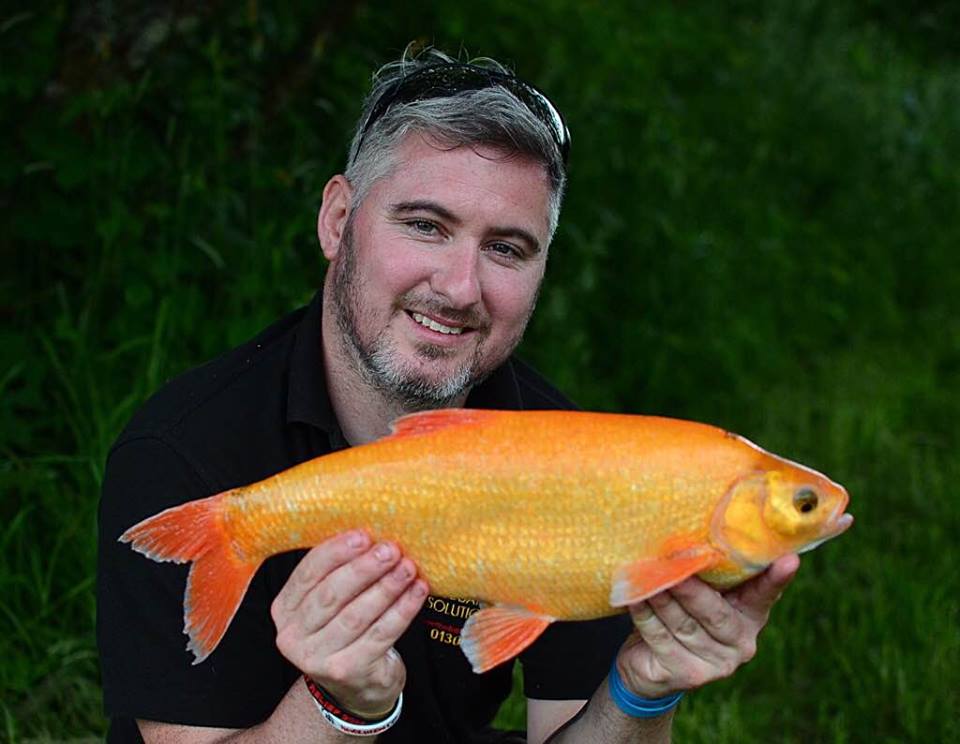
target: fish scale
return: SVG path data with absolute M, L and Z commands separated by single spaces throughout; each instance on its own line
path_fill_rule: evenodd
M 843 488 L 816 472 L 770 454 L 742 438 L 705 424 L 653 417 L 556 411 L 511 412 L 445 409 L 399 419 L 389 437 L 311 460 L 257 483 L 167 510 L 132 527 L 120 538 L 155 560 L 194 561 L 187 587 L 185 628 L 198 661 L 206 657 L 222 638 L 256 568 L 270 555 L 297 548 L 309 548 L 347 529 L 364 528 L 376 539 L 395 541 L 416 564 L 436 595 L 475 598 L 492 605 L 473 614 L 464 626 L 462 647 L 479 672 L 516 654 L 555 619 L 583 620 L 612 614 L 695 573 L 723 587 L 746 579 L 778 557 L 844 531 L 853 518 L 843 514 L 848 498 Z M 820 509 L 809 516 L 798 509 L 797 493 L 816 492 Z

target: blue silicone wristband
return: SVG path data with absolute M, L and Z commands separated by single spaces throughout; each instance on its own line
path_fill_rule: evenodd
M 675 708 L 685 693 L 679 692 L 660 698 L 651 699 L 638 696 L 626 689 L 614 659 L 608 678 L 610 695 L 622 712 L 629 716 L 636 718 L 653 718 L 664 714 Z

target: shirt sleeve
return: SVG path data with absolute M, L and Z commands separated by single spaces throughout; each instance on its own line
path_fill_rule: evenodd
M 629 614 L 620 614 L 615 616 L 584 622 L 557 622 L 552 624 L 537 641 L 521 654 L 524 676 L 524 693 L 527 698 L 551 700 L 579 700 L 590 699 L 606 676 L 618 650 L 632 630 Z
M 246 728 L 267 718 L 286 691 L 291 674 L 275 649 L 274 632 L 261 575 L 257 574 L 221 645 L 202 664 L 194 665 L 183 630 L 183 596 L 189 566 L 154 562 L 117 540 L 129 526 L 170 506 L 211 495 L 211 488 L 170 445 L 155 437 L 131 440 L 116 447 L 108 459 L 99 511 L 97 606 L 97 638 L 100 654 L 105 712 L 113 719 L 136 718 L 194 725 Z

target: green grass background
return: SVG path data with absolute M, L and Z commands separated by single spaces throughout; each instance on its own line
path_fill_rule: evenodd
M 58 2 L 0 10 L 0 243 L 4 265 L 0 286 L 0 738 L 14 743 L 103 736 L 93 623 L 95 510 L 106 449 L 139 402 L 167 378 L 237 343 L 309 297 L 324 274 L 313 226 L 323 183 L 339 169 L 369 73 L 414 40 L 502 59 L 549 92 L 567 116 L 573 137 L 570 189 L 539 309 L 521 351 L 580 403 L 593 409 L 666 414 L 713 422 L 826 472 L 849 487 L 857 522 L 852 532 L 806 556 L 798 580 L 776 608 L 755 660 L 734 677 L 687 696 L 675 723 L 680 742 L 960 742 L 960 628 L 957 569 L 960 384 L 960 10 L 954 2 L 874 0 L 666 3 L 492 0 L 471 8 L 452 3 L 294 2 L 247 2 L 184 4 Z M 500 714 L 505 726 L 523 721 L 522 702 L 514 698 Z

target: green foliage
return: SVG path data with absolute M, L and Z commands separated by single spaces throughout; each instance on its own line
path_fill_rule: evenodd
M 414 40 L 504 60 L 552 94 L 574 132 L 570 188 L 539 309 L 522 352 L 588 408 L 661 413 L 715 422 L 829 473 L 849 487 L 857 522 L 851 533 L 810 555 L 765 632 L 757 659 L 730 679 L 689 695 L 676 719 L 677 740 L 713 742 L 960 741 L 960 634 L 956 499 L 960 366 L 960 222 L 956 217 L 960 167 L 956 8 L 950 2 L 801 2 L 671 4 L 556 0 L 535 7 L 497 0 L 472 7 L 423 1 L 401 11 L 361 2 L 260 4 L 255 1 L 199 8 L 67 3 L 0 14 L 0 246 L 5 260 L 0 351 L 0 697 L 1 737 L 10 741 L 102 735 L 93 628 L 96 496 L 106 451 L 134 408 L 167 378 L 247 338 L 279 314 L 306 301 L 323 276 L 313 225 L 325 179 L 339 170 L 370 71 Z M 503 725 L 522 726 L 523 702 L 514 698 L 500 715 Z

